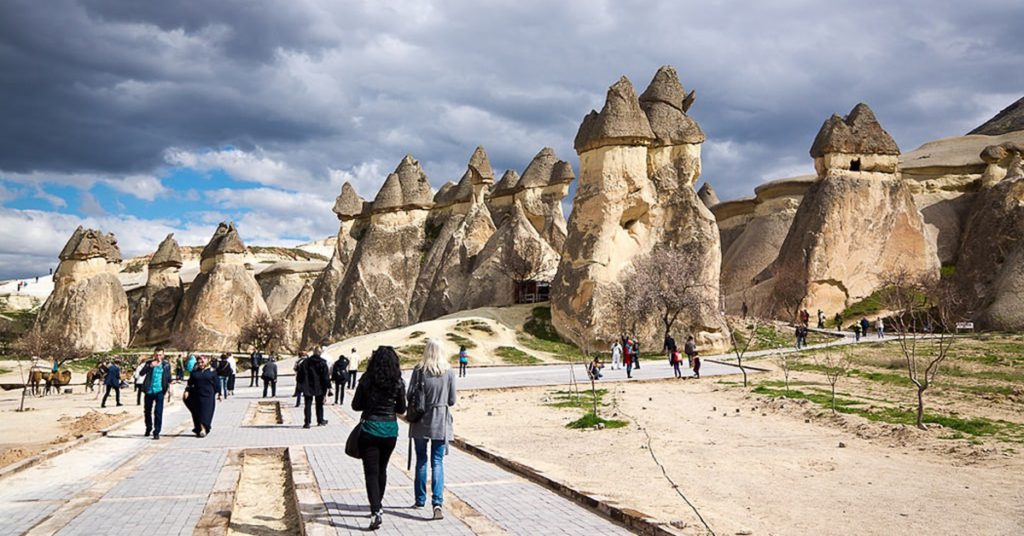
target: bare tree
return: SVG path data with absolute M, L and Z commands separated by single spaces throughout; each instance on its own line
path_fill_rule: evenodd
M 592 315 L 582 315 L 572 322 L 568 328 L 570 336 L 573 342 L 580 350 L 584 357 L 584 368 L 588 367 L 591 360 L 592 345 L 596 336 L 596 327 Z M 578 381 L 575 374 L 576 364 L 574 359 L 570 356 L 570 384 L 577 401 L 579 397 Z M 593 407 L 594 417 L 598 416 L 596 389 L 596 378 L 591 373 L 590 378 L 592 390 Z
M 831 408 L 833 415 L 836 414 L 836 386 L 840 378 L 846 375 L 850 362 L 848 350 L 842 349 L 837 351 L 833 349 L 831 344 L 827 343 L 824 348 L 824 352 L 820 353 L 817 359 L 818 363 L 830 386 L 831 392 Z
M 669 335 L 673 326 L 680 316 L 685 314 L 694 318 L 706 309 L 715 307 L 717 298 L 709 301 L 707 294 L 710 288 L 693 275 L 702 272 L 701 257 L 691 254 L 684 245 L 677 248 L 665 247 L 658 248 L 636 259 L 633 264 L 633 272 L 630 278 L 630 287 L 625 289 L 627 294 L 640 306 L 657 312 L 662 322 L 665 337 Z
M 284 323 L 280 320 L 272 318 L 270 314 L 266 313 L 260 313 L 251 321 L 243 327 L 239 336 L 238 343 L 240 348 L 249 347 L 260 350 L 271 351 L 275 349 L 276 344 L 284 340 L 285 336 L 285 328 Z
M 608 300 L 612 307 L 610 314 L 614 315 L 617 332 L 604 334 L 610 338 L 628 335 L 634 338 L 638 338 L 638 326 L 646 320 L 651 311 L 649 304 L 644 301 L 646 297 L 643 288 L 648 282 L 644 279 L 645 274 L 637 272 L 631 265 L 622 278 L 620 286 L 611 286 L 608 291 Z
M 538 280 L 551 269 L 551 261 L 545 258 L 543 246 L 534 240 L 525 240 L 503 247 L 500 256 L 500 261 L 497 266 L 498 270 L 512 282 L 515 302 L 519 303 L 523 301 L 522 291 L 523 283 Z
M 748 375 L 746 369 L 743 364 L 743 360 L 748 350 L 753 342 L 757 337 L 758 331 L 766 322 L 756 315 L 752 315 L 741 321 L 742 328 L 738 330 L 733 326 L 732 322 L 726 321 L 726 325 L 729 331 L 730 341 L 732 345 L 732 351 L 736 358 L 738 367 L 743 375 L 743 383 L 744 387 L 748 386 Z
M 941 366 L 948 356 L 956 338 L 954 334 L 956 322 L 968 318 L 973 309 L 974 301 L 962 292 L 949 281 L 927 275 L 923 276 L 898 268 L 883 275 L 880 299 L 883 308 L 893 312 L 888 323 L 902 353 L 907 373 L 917 392 L 916 426 L 920 429 L 927 429 L 924 423 L 924 393 L 935 381 L 939 374 Z M 919 337 L 919 333 L 931 333 L 930 341 Z

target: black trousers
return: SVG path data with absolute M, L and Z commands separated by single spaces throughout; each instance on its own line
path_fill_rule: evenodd
M 271 397 L 276 397 L 276 386 L 277 380 L 273 380 L 263 379 L 263 396 L 265 399 L 267 395 L 268 385 L 271 389 Z
M 311 407 L 315 400 L 317 422 L 318 424 L 324 422 L 323 413 L 324 415 L 324 403 L 325 395 L 319 395 L 315 396 L 305 396 L 304 415 L 304 424 L 311 424 Z
M 356 387 L 356 380 L 358 372 L 356 369 L 350 369 L 348 374 L 349 378 L 349 387 L 353 389 Z
M 111 386 L 107 385 L 105 391 L 104 395 L 101 402 L 101 407 L 105 407 L 108 397 L 110 394 L 111 390 L 115 390 L 115 395 L 116 403 L 119 407 L 121 405 L 120 396 L 120 386 Z
M 382 508 L 382 501 L 386 488 L 388 463 L 396 445 L 397 437 L 383 438 L 371 435 L 364 432 L 359 435 L 358 446 L 362 459 L 368 499 L 370 506 L 371 513 L 379 513 Z
M 258 367 L 250 369 L 250 387 L 255 386 L 259 386 Z
M 136 397 L 136 403 L 137 405 L 141 405 L 142 398 L 143 392 L 144 390 L 142 385 L 141 384 L 137 384 L 135 385 Z
M 343 381 L 334 381 L 335 389 L 334 399 L 334 403 L 344 405 L 344 391 L 347 383 L 347 379 Z

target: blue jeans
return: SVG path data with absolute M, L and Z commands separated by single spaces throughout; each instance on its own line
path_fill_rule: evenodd
M 165 393 L 161 392 L 153 393 L 146 392 L 144 400 L 144 413 L 146 430 L 151 431 L 154 435 L 159 436 L 162 428 L 162 418 Z
M 218 384 L 219 390 L 218 394 L 225 398 L 229 397 L 228 396 L 228 383 L 229 377 L 225 376 L 218 376 Z
M 414 438 L 416 461 L 416 468 L 414 488 L 416 505 L 425 505 L 426 501 L 427 455 L 427 442 L 431 442 L 431 454 L 430 461 L 432 478 L 431 482 L 432 500 L 432 506 L 443 506 L 444 472 L 443 461 L 446 451 L 447 443 L 442 440 L 418 438 Z

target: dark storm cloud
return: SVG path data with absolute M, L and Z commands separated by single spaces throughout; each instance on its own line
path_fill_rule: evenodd
M 1020 2 L 770 2 L 661 2 L 408 2 L 142 2 L 105 0 L 36 2 L 7 0 L 0 11 L 0 170 L 126 173 L 149 171 L 163 165 L 169 148 L 200 151 L 231 146 L 260 153 L 320 177 L 372 161 L 388 172 L 407 151 L 423 161 L 435 185 L 459 176 L 474 145 L 486 145 L 496 168 L 522 169 L 541 146 L 552 145 L 563 158 L 576 162 L 570 146 L 579 121 L 590 108 L 600 108 L 606 87 L 626 73 L 641 92 L 660 64 L 675 64 L 686 87 L 698 89 L 693 114 L 708 133 L 703 172 L 725 198 L 747 195 L 759 181 L 810 168 L 807 149 L 821 122 L 833 112 L 845 113 L 858 101 L 868 102 L 905 151 L 936 137 L 962 134 L 1019 96 L 1024 86 L 1024 42 L 1019 33 L 1024 7 Z M 362 194 L 372 195 L 382 176 L 358 184 Z

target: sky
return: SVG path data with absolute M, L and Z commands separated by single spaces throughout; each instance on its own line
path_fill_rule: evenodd
M 406 153 L 420 160 L 434 188 L 460 177 L 476 145 L 484 145 L 497 174 L 509 167 L 521 172 L 541 147 L 550 146 L 579 171 L 572 141 L 583 115 L 602 105 L 607 87 L 626 74 L 641 93 L 661 64 L 675 65 L 686 90 L 697 90 L 691 113 L 706 133 L 701 182 L 709 181 L 723 200 L 749 195 L 760 182 L 814 172 L 807 149 L 823 121 L 833 113 L 845 114 L 858 102 L 867 102 L 904 152 L 933 139 L 964 134 L 1024 95 L 1024 1 L 715 1 L 689 2 L 579 1 L 401 2 L 318 0 L 270 1 L 0 0 L 0 279 L 45 274 L 77 225 L 114 232 L 125 257 L 151 252 L 168 232 L 188 246 L 206 243 L 219 221 L 234 220 L 247 244 L 292 245 L 336 234 L 338 223 L 330 208 L 344 181 L 370 199 Z

